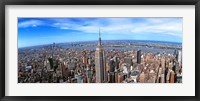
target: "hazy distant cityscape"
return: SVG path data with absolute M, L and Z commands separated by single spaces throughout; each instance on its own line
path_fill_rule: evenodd
M 98 36 L 98 39 L 92 39 L 95 41 L 87 41 L 61 42 L 53 42 L 50 44 L 32 45 L 34 46 L 20 47 L 18 49 L 18 83 L 182 83 L 182 42 L 163 41 L 141 40 L 129 40 L 123 39 L 109 40 L 102 38 L 101 28 L 100 28 L 95 32 L 99 32 L 94 35 Z

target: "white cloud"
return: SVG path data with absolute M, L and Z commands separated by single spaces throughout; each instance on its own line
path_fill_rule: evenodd
M 46 24 L 42 21 L 38 20 L 27 20 L 29 21 L 25 21 L 18 23 L 18 27 L 22 28 L 31 27 L 35 27 Z
M 57 18 L 59 19 L 49 19 L 48 22 L 43 22 L 43 20 L 31 20 L 19 23 L 18 27 L 36 27 L 41 25 L 45 25 L 50 26 L 64 30 L 73 30 L 80 31 L 84 33 L 94 33 L 94 34 L 98 33 L 99 27 L 100 27 L 102 33 L 105 34 L 147 34 L 151 33 L 161 35 L 167 35 L 179 37 L 182 37 L 182 19 L 180 18 L 135 18 L 138 20 L 136 20 L 133 18 L 82 18 L 75 18 L 71 19 L 65 18 L 67 19 L 61 18 Z
M 151 33 L 160 34 L 169 35 L 173 36 L 182 37 L 182 21 L 170 20 L 160 20 L 154 21 L 156 20 L 152 21 L 153 20 L 149 21 L 148 23 L 148 20 L 146 24 L 139 26 L 136 27 L 131 30 L 131 32 L 136 33 Z
M 72 29 L 70 30 L 75 30 L 80 31 L 86 33 L 98 33 L 98 29 L 99 27 L 101 28 L 101 32 L 107 34 L 139 34 L 141 33 L 146 34 L 151 33 L 167 35 L 182 37 L 182 19 L 178 18 L 145 18 L 141 21 L 134 21 L 133 19 L 125 18 L 102 18 L 104 19 L 98 18 L 100 19 L 93 19 L 91 20 L 81 19 L 80 23 L 78 20 L 78 22 L 67 19 L 57 19 L 53 26 L 62 29 L 67 30 Z

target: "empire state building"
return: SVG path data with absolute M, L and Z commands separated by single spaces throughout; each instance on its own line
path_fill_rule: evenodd
M 97 47 L 95 53 L 95 64 L 96 78 L 96 83 L 102 83 L 107 81 L 106 64 L 105 66 L 105 56 L 104 58 L 105 53 L 102 47 L 101 41 L 100 30 L 99 28 L 99 39 Z

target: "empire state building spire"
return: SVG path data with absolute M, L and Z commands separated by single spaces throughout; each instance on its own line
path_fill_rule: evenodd
M 99 39 L 98 46 L 101 46 L 101 40 L 100 31 L 100 27 L 99 30 Z

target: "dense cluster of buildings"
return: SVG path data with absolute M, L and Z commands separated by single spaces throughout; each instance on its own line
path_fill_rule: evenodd
M 181 50 L 174 49 L 174 54 L 162 53 L 156 53 L 144 52 L 140 50 L 134 50 L 130 51 L 122 50 L 105 50 L 102 44 L 100 34 L 100 29 L 99 31 L 99 40 L 97 45 L 96 50 L 90 50 L 74 48 L 65 48 L 57 46 L 55 43 L 50 46 L 45 46 L 37 48 L 27 48 L 19 50 L 18 57 L 18 83 L 182 83 L 182 55 Z

